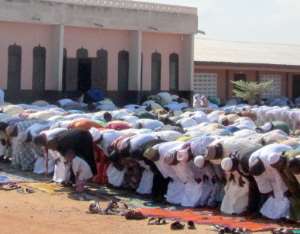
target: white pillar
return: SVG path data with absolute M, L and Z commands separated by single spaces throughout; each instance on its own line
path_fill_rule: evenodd
M 194 66 L 194 37 L 193 33 L 188 35 L 184 35 L 183 38 L 183 57 L 181 62 L 182 66 L 183 67 L 180 66 L 182 70 L 179 85 L 180 85 L 179 89 L 183 91 L 192 91 L 193 87 Z
M 130 52 L 129 50 L 130 55 L 129 72 L 129 90 L 135 90 L 140 91 L 141 89 L 141 67 L 142 41 L 142 32 L 140 31 L 131 31 L 130 42 Z

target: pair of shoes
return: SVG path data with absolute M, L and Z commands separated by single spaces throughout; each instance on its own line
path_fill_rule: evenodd
M 167 224 L 166 220 L 161 218 L 150 218 L 148 221 L 148 225 L 163 225 Z
M 183 230 L 185 226 L 186 225 L 182 224 L 178 221 L 177 221 L 173 223 L 172 223 L 170 227 L 172 231 L 173 230 Z
M 127 220 L 142 220 L 147 218 L 139 211 L 130 210 L 126 212 L 125 211 L 124 215 Z
M 178 221 L 177 221 L 171 224 L 171 230 L 183 230 L 185 226 L 186 225 L 182 224 Z M 192 221 L 188 221 L 187 226 L 188 229 L 191 230 L 195 230 L 196 228 L 195 223 Z
M 99 202 L 94 202 L 90 204 L 89 207 L 89 212 L 92 214 L 99 214 L 103 213 L 101 208 Z

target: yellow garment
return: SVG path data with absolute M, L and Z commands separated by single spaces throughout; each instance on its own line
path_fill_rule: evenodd
M 192 139 L 192 137 L 187 135 L 186 136 L 182 136 L 177 139 L 176 141 L 185 142 L 186 142 Z

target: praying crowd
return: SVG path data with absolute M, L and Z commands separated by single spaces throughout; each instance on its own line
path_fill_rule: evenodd
M 23 171 L 32 171 L 36 173 L 53 175 L 53 182 L 65 184 L 72 184 L 77 192 L 82 192 L 88 182 L 129 190 L 141 195 L 151 196 L 154 201 L 165 201 L 171 204 L 187 207 L 206 207 L 219 208 L 222 213 L 232 215 L 249 214 L 259 214 L 267 218 L 276 220 L 283 218 L 295 221 L 300 221 L 300 133 L 300 109 L 292 109 L 288 107 L 270 106 L 250 106 L 246 104 L 219 106 L 210 102 L 205 96 L 195 95 L 191 107 L 185 99 L 164 92 L 151 96 L 142 105 L 127 105 L 118 109 L 113 102 L 107 99 L 89 105 L 68 99 L 62 99 L 55 105 L 42 101 L 37 101 L 31 104 L 3 105 L 0 115 L 0 156 L 2 162 L 9 163 L 13 167 Z

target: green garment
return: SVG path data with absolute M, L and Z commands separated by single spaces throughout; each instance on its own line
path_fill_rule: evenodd
M 289 125 L 284 122 L 280 121 L 275 121 L 273 122 L 272 123 L 272 129 L 275 130 L 273 129 L 278 129 L 283 131 L 289 135 L 290 134 L 290 130 L 288 126 Z

